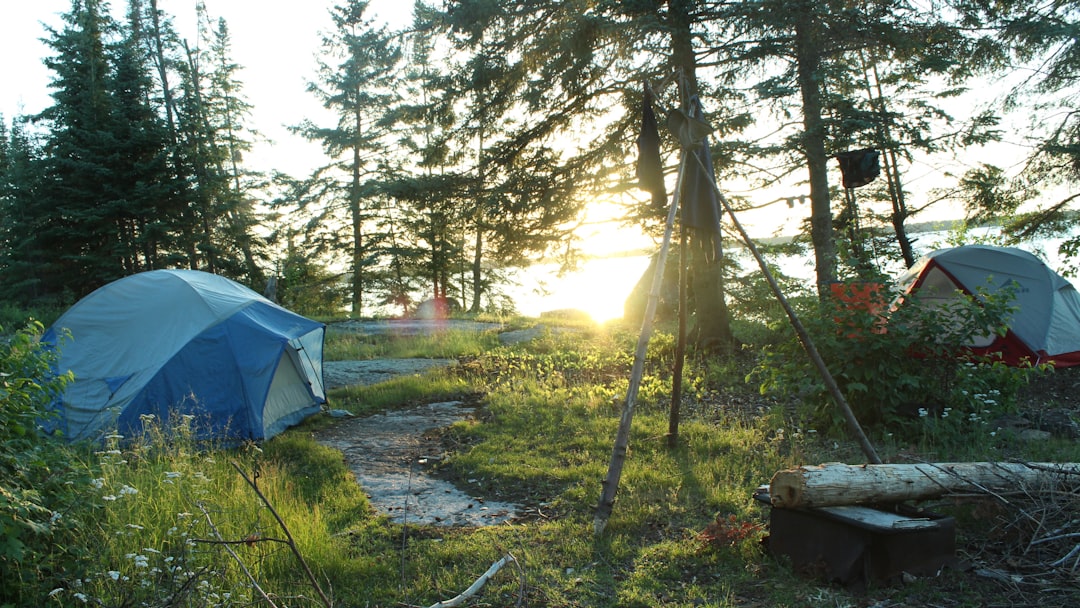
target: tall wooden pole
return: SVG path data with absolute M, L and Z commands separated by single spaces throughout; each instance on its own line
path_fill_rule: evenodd
M 666 437 L 668 446 L 672 448 L 676 447 L 678 443 L 678 432 L 682 394 L 682 380 L 687 342 L 687 325 L 688 311 L 687 262 L 688 238 L 686 225 L 684 220 L 680 225 L 679 287 L 678 333 L 673 372 L 672 388 L 669 415 L 669 429 Z
M 676 212 L 678 208 L 683 185 L 685 169 L 689 157 L 693 156 L 689 150 L 683 150 L 674 194 L 668 213 L 661 247 L 652 279 L 651 287 L 638 340 L 628 389 L 607 475 L 602 483 L 602 491 L 594 519 L 594 532 L 598 535 L 602 533 L 611 514 L 627 451 L 629 437 L 636 400 L 643 374 L 647 348 L 652 333 L 654 317 L 658 303 Z

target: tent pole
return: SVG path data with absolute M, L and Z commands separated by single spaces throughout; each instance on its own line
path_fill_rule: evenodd
M 637 396 L 643 373 L 647 348 L 651 335 L 675 219 L 676 211 L 679 206 L 685 170 L 690 152 L 684 148 L 682 155 L 674 194 L 668 213 L 661 247 L 652 279 L 651 287 L 638 340 L 629 384 L 607 475 L 602 483 L 602 491 L 594 519 L 594 533 L 598 535 L 602 533 L 610 516 L 626 456 L 631 425 Z
M 773 293 L 785 311 L 803 346 L 834 400 L 840 408 L 851 432 L 855 437 L 865 455 L 871 464 L 882 464 L 881 459 L 865 434 L 861 426 L 805 328 L 790 305 L 772 274 L 768 269 L 763 257 L 737 218 L 732 207 L 707 170 L 703 172 L 718 195 L 718 199 L 730 217 L 735 227 L 757 262 Z M 696 160 L 705 169 L 700 159 Z

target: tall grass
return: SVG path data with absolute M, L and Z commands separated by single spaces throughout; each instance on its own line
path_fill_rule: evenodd
M 348 544 L 335 533 L 370 515 L 365 499 L 336 455 L 315 445 L 292 451 L 288 442 L 277 443 L 269 456 L 253 444 L 239 449 L 197 449 L 188 427 L 162 429 L 150 423 L 148 433 L 132 442 L 113 435 L 104 449 L 86 453 L 86 466 L 93 471 L 78 518 L 82 521 L 80 544 L 93 550 L 52 596 L 61 606 L 76 600 L 104 605 L 227 606 L 259 601 L 249 579 L 241 572 L 241 563 L 274 597 L 313 597 L 313 589 L 297 574 L 300 566 L 279 540 L 285 536 L 266 507 L 237 472 L 232 463 L 254 476 L 260 489 L 291 529 L 302 553 L 319 571 L 332 566 Z M 307 473 L 317 470 L 321 479 L 336 479 L 333 492 L 325 493 L 305 487 Z M 231 546 L 239 559 L 233 559 L 224 549 Z M 279 461 L 283 450 L 292 455 Z
M 463 399 L 473 391 L 472 387 L 452 370 L 432 369 L 422 374 L 403 376 L 372 385 L 359 385 L 340 387 L 329 392 L 328 401 L 336 408 L 345 410 L 355 414 L 361 414 L 397 408 L 422 403 Z

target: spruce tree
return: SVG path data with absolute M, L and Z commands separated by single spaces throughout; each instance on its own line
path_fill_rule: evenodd
M 334 126 L 321 126 L 312 121 L 303 122 L 295 129 L 307 138 L 321 144 L 330 162 L 315 173 L 307 190 L 311 197 L 302 202 L 312 214 L 313 239 L 326 239 L 327 247 L 347 252 L 348 278 L 351 290 L 350 304 L 354 315 L 362 314 L 367 274 L 378 261 L 378 244 L 385 232 L 376 234 L 373 225 L 385 202 L 378 189 L 384 173 L 384 159 L 390 155 L 388 126 L 381 120 L 395 97 L 394 77 L 402 52 L 385 27 L 376 26 L 367 14 L 368 1 L 348 0 L 330 9 L 334 30 L 325 35 L 318 68 L 318 82 L 311 82 L 308 88 L 338 120 Z M 348 227 L 343 234 L 334 227 L 340 223 Z
M 64 27 L 47 41 L 57 54 L 44 62 L 56 74 L 52 82 L 54 104 L 37 116 L 50 128 L 43 155 L 42 205 L 51 207 L 50 217 L 41 219 L 38 235 L 47 258 L 41 261 L 46 291 L 57 294 L 67 291 L 78 297 L 123 274 L 118 247 L 116 190 L 112 188 L 118 142 L 115 121 L 119 114 L 110 88 L 115 76 L 113 65 L 116 50 L 109 44 L 118 27 L 109 15 L 107 3 L 100 0 L 73 0 L 71 11 L 64 15 Z

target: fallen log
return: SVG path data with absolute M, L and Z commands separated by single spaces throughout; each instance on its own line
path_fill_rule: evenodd
M 889 504 L 912 500 L 922 500 L 955 493 L 976 493 L 989 494 L 1047 488 L 1060 485 L 1067 477 L 1069 483 L 1080 485 L 1080 463 L 971 462 L 965 463 L 874 464 L 856 465 L 833 463 L 779 471 L 772 478 L 769 489 L 772 506 L 782 508 L 816 507 L 865 504 Z

